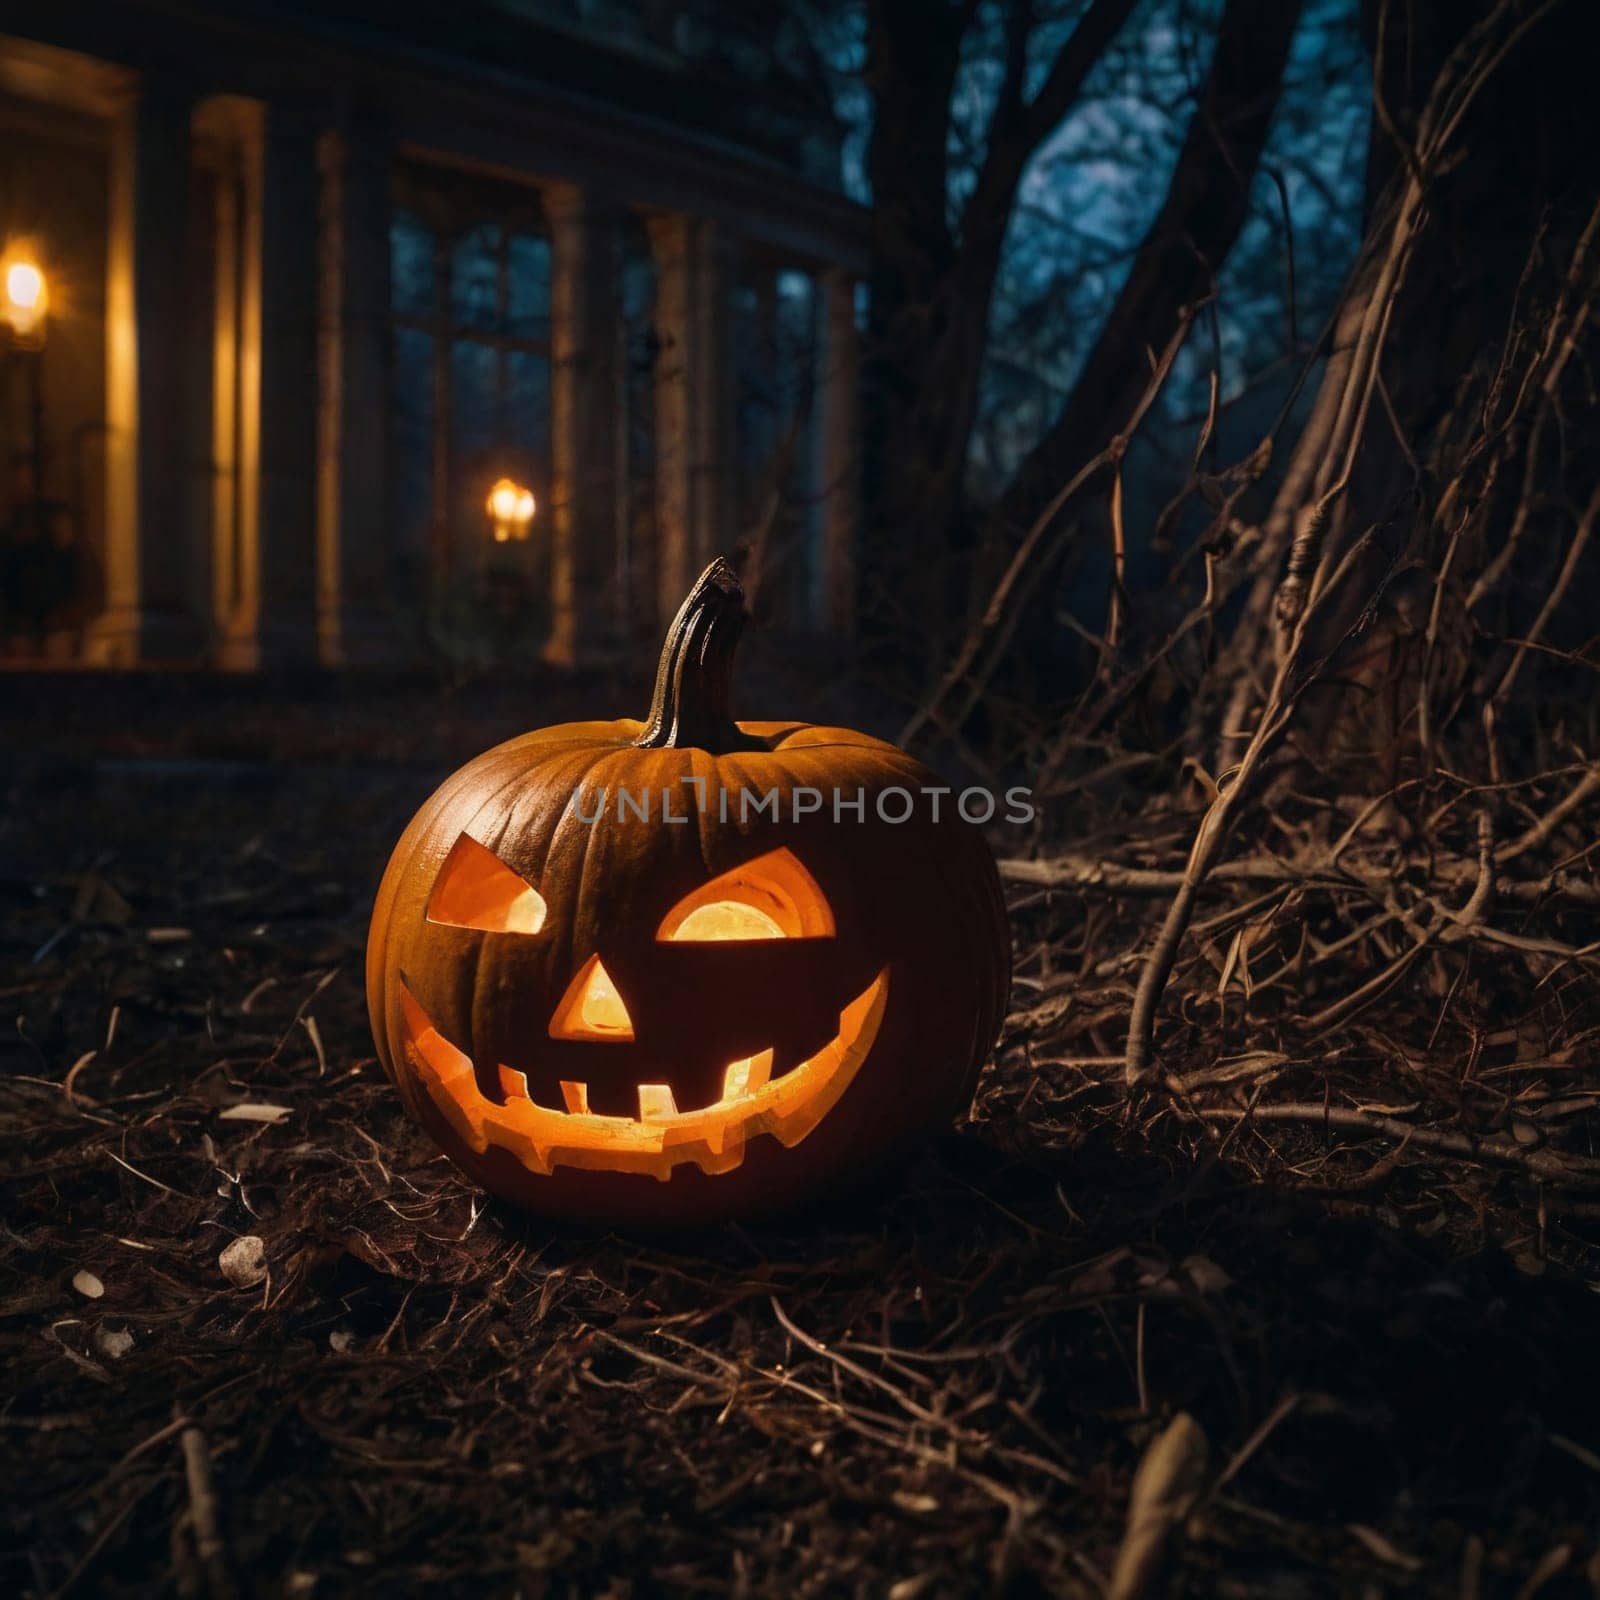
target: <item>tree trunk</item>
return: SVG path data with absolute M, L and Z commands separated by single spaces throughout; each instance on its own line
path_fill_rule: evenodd
M 1127 280 L 1061 414 L 1021 465 L 999 508 L 1004 543 L 1014 544 L 1068 479 L 1125 424 L 1150 375 L 1149 351 L 1161 349 L 1177 328 L 1185 308 L 1205 298 L 1247 218 L 1250 190 L 1265 143 L 1301 9 L 1301 0 L 1227 0 L 1209 74 L 1160 213 L 1145 238 Z
M 868 75 L 876 104 L 868 162 L 875 200 L 868 337 L 863 370 L 864 430 L 863 492 L 873 533 L 862 577 L 861 614 L 921 643 L 909 656 L 920 666 L 940 654 L 944 626 L 964 608 L 952 600 L 966 591 L 970 538 L 964 490 L 968 446 L 975 420 L 991 303 L 1016 191 L 1030 158 L 1075 100 L 1085 77 L 1133 10 L 1135 0 L 1092 0 L 1030 102 L 1025 97 L 1031 10 L 1019 0 L 1008 11 L 1008 55 L 976 185 L 957 225 L 950 223 L 947 152 L 953 91 L 966 21 L 957 8 L 924 0 L 873 0 Z
M 920 606 L 910 590 L 911 550 L 947 537 L 958 509 L 945 502 L 936 527 L 925 526 L 927 509 L 938 503 L 935 486 L 947 482 L 938 432 L 922 410 L 932 351 L 948 334 L 948 289 L 956 254 L 947 214 L 947 145 L 951 97 L 958 63 L 961 31 L 954 7 L 907 0 L 878 0 L 871 8 L 868 80 L 874 99 L 874 124 L 867 160 L 874 202 L 867 336 L 863 353 L 863 443 L 862 490 L 866 523 L 873 536 L 864 542 L 858 613 L 883 665 L 893 665 L 880 646 L 905 632 Z

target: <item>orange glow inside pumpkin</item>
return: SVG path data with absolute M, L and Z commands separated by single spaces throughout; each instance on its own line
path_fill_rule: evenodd
M 664 919 L 655 936 L 662 942 L 830 937 L 836 933 L 832 911 L 819 886 L 791 850 L 782 847 L 716 877 L 683 897 Z
M 662 922 L 656 936 L 662 942 L 750 941 L 829 936 L 835 932 L 832 915 L 822 891 L 789 849 L 779 849 L 721 875 L 684 896 Z M 553 1039 L 631 1042 L 636 1038 L 627 1006 L 597 953 L 582 966 L 554 1011 L 548 1031 Z M 755 1092 L 766 1080 L 754 1056 L 734 1062 L 727 1068 L 728 1093 Z M 642 1085 L 641 1106 L 646 1088 L 652 1090 L 650 1105 L 663 1106 L 672 1098 L 667 1086 Z
M 746 868 L 716 879 L 710 886 L 741 897 L 705 901 L 705 889 L 696 891 L 669 914 L 660 937 L 673 943 L 780 939 L 791 936 L 764 905 L 778 911 L 792 927 L 804 925 L 795 899 L 772 881 Z M 635 1036 L 627 1008 L 597 955 L 588 961 L 554 1015 L 550 1030 L 553 1038 L 631 1041 Z M 774 1055 L 770 1049 L 733 1062 L 724 1070 L 723 1103 L 752 1095 L 767 1085 Z M 657 1123 L 678 1115 L 671 1085 L 639 1084 L 640 1121 Z M 588 1111 L 587 1085 L 562 1083 L 568 1112 Z M 819 891 L 794 861 L 815 896 L 814 905 L 826 906 Z M 795 861 L 788 851 L 774 853 Z
M 500 1064 L 497 1076 L 506 1102 L 500 1107 L 476 1095 L 470 1058 L 441 1036 L 407 990 L 403 992 L 409 1051 L 437 1107 L 476 1151 L 498 1144 L 541 1173 L 560 1165 L 645 1174 L 665 1181 L 675 1166 L 688 1162 L 711 1174 L 741 1165 L 748 1138 L 766 1131 L 788 1146 L 805 1137 L 839 1099 L 870 1050 L 887 1003 L 887 968 L 840 1012 L 838 1035 L 814 1055 L 774 1081 L 772 1048 L 728 1063 L 717 1103 L 681 1112 L 670 1084 L 639 1083 L 637 1118 L 593 1114 L 586 1082 L 561 1080 L 562 1110 L 532 1103 L 525 1074 Z M 656 939 L 668 942 L 752 941 L 833 936 L 836 927 L 826 896 L 792 852 L 782 848 L 714 878 L 683 897 L 659 925 Z M 491 852 L 464 835 L 454 845 L 430 897 L 428 920 L 498 932 L 538 932 L 546 918 L 543 898 Z M 636 1034 L 625 1002 L 597 952 L 582 964 L 552 1015 L 548 1031 L 553 1039 L 632 1043 Z
M 768 914 L 757 906 L 736 900 L 720 900 L 698 906 L 677 923 L 668 939 L 675 942 L 778 939 L 786 937 L 784 929 Z
M 457 840 L 446 859 L 431 894 L 426 915 L 430 922 L 500 933 L 535 934 L 543 928 L 547 912 L 546 901 L 529 883 L 499 859 L 493 852 L 463 833 Z
M 562 1082 L 565 1111 L 532 1103 L 524 1074 L 502 1067 L 499 1074 L 506 1101 L 498 1105 L 478 1093 L 471 1058 L 441 1035 L 407 988 L 400 990 L 408 1056 L 434 1106 L 458 1137 L 480 1155 L 493 1146 L 504 1150 L 532 1172 L 548 1174 L 559 1166 L 645 1175 L 665 1182 L 678 1164 L 693 1164 L 708 1174 L 728 1172 L 744 1163 L 748 1141 L 765 1132 L 791 1148 L 807 1137 L 837 1104 L 872 1050 L 888 1003 L 888 968 L 840 1011 L 838 1034 L 812 1056 L 777 1079 L 770 1079 L 771 1050 L 729 1068 L 748 1068 L 738 1093 L 704 1108 L 679 1112 L 667 1085 L 639 1085 L 640 1115 L 636 1118 L 591 1114 L 585 1084 Z
M 636 1038 L 628 1009 L 598 954 L 585 963 L 554 1013 L 549 1030 L 552 1038 L 628 1042 Z M 784 929 L 760 907 L 736 900 L 724 900 L 698 905 L 678 922 L 669 938 L 675 941 L 708 941 L 780 939 L 786 937 Z M 651 1105 L 663 1105 L 671 1100 L 671 1089 L 665 1086 L 641 1086 L 641 1105 L 646 1087 L 653 1090 Z M 742 1082 L 748 1079 L 752 1063 L 749 1059 L 735 1063 L 728 1070 Z
M 598 959 L 592 965 L 589 978 L 583 991 L 579 1011 L 579 1018 L 585 1026 L 598 1032 L 632 1035 L 631 1019 L 608 973 Z
M 624 1002 L 599 957 L 595 954 L 582 966 L 552 1016 L 549 1032 L 553 1039 L 586 1039 L 600 1041 L 631 1042 L 635 1037 L 631 1019 Z
M 678 922 L 669 937 L 673 942 L 778 939 L 786 936 L 783 928 L 759 906 L 738 900 L 719 900 L 698 905 Z M 726 1070 L 724 1081 L 724 1099 L 735 1098 L 761 1086 L 766 1080 L 764 1073 L 759 1083 L 752 1083 L 757 1057 L 749 1057 L 733 1062 Z M 771 1051 L 766 1051 L 766 1066 L 770 1073 Z

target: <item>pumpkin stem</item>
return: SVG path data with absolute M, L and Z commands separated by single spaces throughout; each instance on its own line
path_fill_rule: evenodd
M 737 644 L 746 619 L 743 590 L 731 565 L 720 555 L 701 574 L 669 627 L 661 653 L 650 713 L 644 729 L 633 743 L 640 748 L 698 748 L 716 754 L 769 748 L 765 741 L 740 731 L 731 716 L 731 680 Z

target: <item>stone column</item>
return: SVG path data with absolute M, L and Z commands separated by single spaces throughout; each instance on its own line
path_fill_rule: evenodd
M 295 110 L 268 105 L 249 165 L 241 305 L 241 510 L 236 581 L 238 601 L 220 650 L 221 665 L 239 670 L 316 661 L 319 213 L 316 131 L 309 117 Z
M 552 258 L 551 483 L 549 514 L 551 533 L 551 633 L 546 658 L 566 667 L 605 651 L 617 608 L 610 602 L 618 577 L 618 439 L 625 412 L 617 336 L 618 229 L 616 212 L 577 186 L 560 184 L 544 190 L 545 209 L 551 225 Z
M 203 624 L 185 605 L 181 523 L 183 499 L 183 333 L 192 96 L 183 87 L 148 77 L 114 117 L 109 144 L 106 306 L 106 488 L 105 611 L 85 630 L 84 658 L 107 666 L 194 657 L 206 643 Z
M 812 477 L 819 558 L 819 609 L 813 620 L 821 630 L 847 637 L 853 630 L 859 516 L 859 362 L 854 280 L 839 269 L 829 269 L 816 279 L 817 325 Z
M 393 616 L 389 484 L 389 249 L 391 148 L 386 129 L 359 109 L 322 142 L 322 270 L 317 532 L 317 628 L 319 657 L 327 666 L 372 665 L 394 660 L 399 650 Z
M 737 281 L 737 242 L 722 224 L 707 219 L 697 222 L 691 334 L 695 356 L 693 407 L 693 476 L 694 532 L 693 578 L 715 555 L 729 551 L 736 533 L 737 469 L 735 450 L 735 401 L 734 294 Z
M 660 346 L 656 363 L 656 569 L 658 621 L 664 625 L 674 614 L 701 567 L 732 538 L 732 326 L 733 250 L 725 231 L 715 222 L 678 215 L 650 219 L 648 229 L 657 276 L 655 327 Z
M 671 215 L 648 218 L 647 230 L 656 272 L 654 323 L 657 347 L 654 369 L 655 409 L 655 469 L 654 566 L 658 625 L 672 617 L 693 580 L 691 434 L 692 371 L 689 339 L 693 218 Z
M 235 151 L 230 146 L 215 188 L 213 294 L 214 307 L 211 396 L 211 539 L 212 617 L 220 628 L 225 628 L 236 604 L 239 491 L 239 360 L 240 317 L 239 290 L 240 198 L 242 188 Z

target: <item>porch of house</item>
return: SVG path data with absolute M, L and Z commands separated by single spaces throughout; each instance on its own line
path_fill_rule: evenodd
M 119 667 L 176 662 L 231 668 L 395 665 L 435 652 L 480 666 L 502 651 L 564 667 L 617 661 L 660 630 L 703 562 L 742 544 L 758 604 L 780 630 L 840 639 L 850 632 L 856 535 L 856 284 L 865 263 L 861 215 L 837 192 L 752 148 L 674 128 L 645 111 L 465 59 L 423 62 L 334 26 L 258 29 L 200 11 L 180 17 L 128 6 L 28 21 L 33 37 L 0 37 L 0 253 L 38 265 L 50 294 L 43 345 L 7 347 L 1 404 L 12 474 L 0 487 L 8 551 L 35 539 L 54 555 L 28 566 L 8 557 L 5 660 Z M 487 497 L 501 478 L 529 490 L 538 508 L 530 526 L 496 526 Z M 16 575 L 54 573 L 41 602 Z

